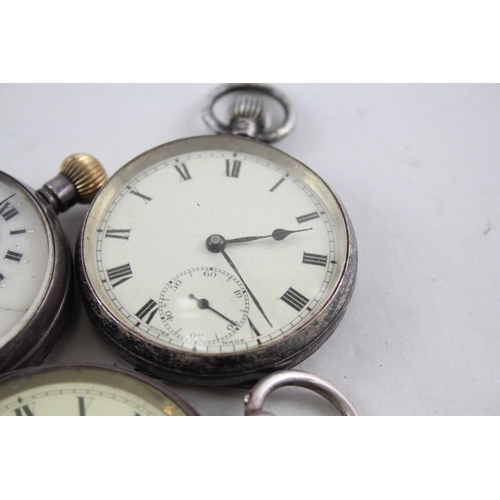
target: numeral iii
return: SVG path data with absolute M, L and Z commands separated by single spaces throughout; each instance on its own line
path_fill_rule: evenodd
M 303 259 L 302 263 L 305 264 L 315 265 L 322 266 L 326 266 L 327 260 L 327 256 L 325 255 L 321 255 L 304 252 L 303 255 Z
M 320 217 L 318 213 L 316 212 L 312 212 L 314 213 L 307 214 L 302 216 L 296 217 L 296 219 L 299 224 L 302 223 L 312 220 L 313 220 Z

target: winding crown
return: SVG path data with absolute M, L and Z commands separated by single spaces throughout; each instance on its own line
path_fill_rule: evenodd
M 254 120 L 263 131 L 268 124 L 268 116 L 263 101 L 255 96 L 249 95 L 245 95 L 234 102 L 232 113 L 232 118 L 248 118 Z
M 107 175 L 101 163 L 91 155 L 82 153 L 77 153 L 69 156 L 63 161 L 59 169 L 59 173 L 67 177 L 74 186 L 78 193 L 81 202 L 86 204 L 91 202 L 99 190 L 107 180 Z

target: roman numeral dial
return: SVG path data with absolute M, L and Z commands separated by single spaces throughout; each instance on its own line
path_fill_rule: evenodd
M 36 319 L 38 314 L 48 318 L 56 318 L 59 310 L 62 306 L 61 302 L 40 312 L 41 305 L 51 302 L 44 299 L 55 289 L 63 287 L 63 282 L 69 277 L 64 273 L 65 265 L 65 256 L 58 253 L 56 242 L 58 238 L 51 236 L 52 224 L 37 196 L 6 174 L 0 171 L 0 360 L 0 364 L 5 368 L 19 362 L 17 353 L 28 352 L 24 350 L 30 343 L 33 354 L 37 348 L 35 338 L 42 334 L 41 330 L 30 336 L 33 342 L 26 342 L 26 331 L 30 329 L 36 330 L 41 328 Z M 20 404 L 16 407 L 22 415 L 30 415 L 30 411 L 34 413 L 35 405 Z M 11 354 L 1 355 L 7 342 L 12 342 Z M 63 270 L 60 277 L 57 268 L 62 266 Z
M 333 217 L 318 193 L 317 186 L 310 182 L 309 171 L 300 178 L 297 163 L 285 169 L 268 158 L 275 158 L 265 147 L 270 157 L 257 157 L 245 152 L 214 148 L 180 154 L 177 148 L 169 158 L 154 157 L 156 162 L 147 167 L 138 163 L 136 174 L 132 175 L 133 161 L 126 166 L 126 181 L 103 191 L 109 198 L 97 214 L 91 243 L 98 275 L 100 297 L 108 310 L 134 334 L 150 340 L 155 344 L 191 353 L 226 354 L 262 349 L 293 333 L 327 303 L 328 295 L 334 290 L 338 273 L 331 263 L 337 256 Z

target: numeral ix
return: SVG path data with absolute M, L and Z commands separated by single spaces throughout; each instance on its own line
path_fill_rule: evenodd
M 106 270 L 109 280 L 111 284 L 114 288 L 125 282 L 134 276 L 129 263 L 113 268 Z

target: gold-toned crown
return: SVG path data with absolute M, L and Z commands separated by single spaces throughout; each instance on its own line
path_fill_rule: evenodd
M 90 155 L 82 153 L 69 155 L 62 163 L 59 172 L 67 177 L 72 183 L 76 189 L 79 195 L 81 203 L 90 203 L 97 193 L 107 180 L 107 175 L 102 165 L 97 159 Z

